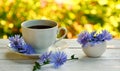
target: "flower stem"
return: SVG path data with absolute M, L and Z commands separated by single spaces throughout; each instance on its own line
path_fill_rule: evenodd
M 42 68 L 40 67 L 48 64 L 51 62 L 48 60 L 47 61 L 42 64 L 42 66 L 39 62 L 35 62 L 35 64 L 32 71 L 37 71 L 37 70 Z M 75 57 L 74 53 L 71 57 L 71 59 L 67 59 L 67 61 L 72 60 L 79 60 L 77 59 L 79 58 Z

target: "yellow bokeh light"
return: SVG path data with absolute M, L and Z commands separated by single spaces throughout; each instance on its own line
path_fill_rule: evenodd
M 7 39 L 9 37 L 7 35 L 3 35 L 3 39 Z
M 43 16 L 42 15 L 41 19 L 44 20 L 49 19 L 47 17 Z
M 91 14 L 96 14 L 97 13 L 95 9 L 93 9 L 92 11 L 91 9 Z
M 5 20 L 1 20 L 1 25 L 5 25 L 6 23 L 6 21 Z
M 70 18 L 73 19 L 75 18 L 75 14 L 71 12 L 69 13 L 68 13 Z
M 97 2 L 101 5 L 104 5 L 108 3 L 108 0 L 100 0 Z
M 9 25 L 9 28 L 13 28 L 14 26 L 13 22 L 12 24 L 11 22 Z
M 72 33 L 70 32 L 68 32 L 67 36 L 68 38 L 72 38 Z
M 116 9 L 120 9 L 120 4 L 117 4 L 116 7 Z
M 112 16 L 109 18 L 111 23 L 114 27 L 118 27 L 118 23 L 116 17 Z
M 92 32 L 92 28 L 94 27 L 90 24 L 85 24 L 84 27 L 87 31 Z
M 103 29 L 110 30 L 112 30 L 112 26 L 111 28 L 110 23 L 104 23 L 107 25 L 104 25 Z
M 39 7 L 40 5 L 40 3 L 38 1 L 35 5 L 37 6 L 35 7 Z

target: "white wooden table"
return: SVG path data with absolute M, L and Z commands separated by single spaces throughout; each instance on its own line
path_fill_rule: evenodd
M 41 67 L 43 68 L 39 71 L 120 71 L 120 41 L 119 39 L 115 39 L 108 42 L 107 43 L 107 47 L 108 47 L 105 53 L 99 58 L 90 58 L 86 57 L 82 50 L 81 50 L 80 46 L 76 41 L 75 39 L 64 39 L 63 41 L 67 42 L 68 46 L 69 47 L 64 50 L 67 54 L 69 56 L 73 54 L 77 55 L 75 56 L 80 58 L 78 59 L 80 60 L 76 60 L 68 61 L 62 66 L 58 69 L 54 69 L 51 64 Z M 7 40 L 0 39 L 0 71 L 32 71 L 32 70 L 34 63 L 37 59 L 33 57 L 34 58 L 25 56 L 17 54 L 16 54 L 10 51 L 9 50 L 6 45 L 10 42 Z

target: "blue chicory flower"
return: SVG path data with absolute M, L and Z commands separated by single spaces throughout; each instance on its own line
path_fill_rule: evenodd
M 24 41 L 21 36 L 20 38 L 20 35 L 14 35 L 16 36 L 9 37 L 10 45 L 11 47 L 15 49 L 16 48 L 21 48 L 23 44 L 24 46 L 25 43 Z
M 19 51 L 21 50 L 18 51 L 25 54 L 35 54 L 35 51 L 32 46 L 28 44 L 24 44 L 23 46 L 23 50 Z
M 54 53 L 53 53 L 50 58 L 50 63 L 53 63 L 55 68 L 57 68 L 62 65 L 67 61 L 67 55 L 63 52 L 58 51 Z
M 95 31 L 90 33 L 86 31 L 85 31 L 80 34 L 79 33 L 78 40 L 77 38 L 78 43 L 82 44 L 82 47 L 85 47 L 89 45 L 93 46 L 94 45 L 98 43 L 104 42 L 104 41 L 112 39 L 112 35 L 106 30 L 104 30 L 100 33 L 98 33 Z
M 97 33 L 96 35 L 96 31 L 94 31 L 90 33 L 90 38 L 89 38 L 91 43 L 92 40 L 93 43 L 97 41 L 98 41 L 96 37 Z
M 16 36 L 9 37 L 10 44 L 11 48 L 12 48 L 17 52 L 25 54 L 34 54 L 35 52 L 35 50 L 28 44 L 26 44 L 22 37 L 19 36 L 21 35 L 14 35 Z
M 104 30 L 103 29 L 102 33 L 98 34 L 97 37 L 100 41 L 103 41 L 112 39 L 112 37 L 110 33 L 108 31 Z
M 41 65 L 47 62 L 48 60 L 49 62 L 50 57 L 52 53 L 53 52 L 47 52 L 43 53 L 39 58 L 40 58 L 38 61 Z
M 86 31 L 82 32 L 82 33 L 78 35 L 78 37 L 77 41 L 81 44 L 83 44 L 83 46 L 88 42 L 90 41 L 90 36 L 89 32 Z

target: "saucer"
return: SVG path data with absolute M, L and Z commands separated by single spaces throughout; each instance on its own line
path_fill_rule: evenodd
M 67 43 L 64 41 L 62 40 L 58 42 L 52 46 L 51 45 L 48 49 L 48 51 L 52 51 L 52 52 L 60 50 L 58 51 L 61 51 L 68 47 Z M 34 54 L 26 54 L 20 53 L 16 51 L 15 52 L 15 48 L 14 50 L 10 45 L 9 43 L 7 46 L 9 50 L 17 54 L 27 56 L 31 56 L 33 57 L 36 56 L 34 57 L 39 56 L 42 55 L 38 53 Z

